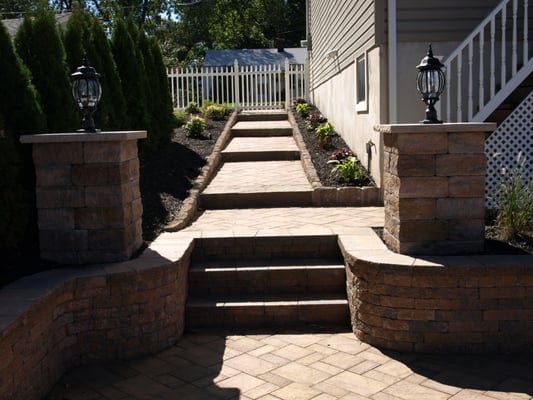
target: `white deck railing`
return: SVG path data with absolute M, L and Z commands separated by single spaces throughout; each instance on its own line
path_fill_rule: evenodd
M 218 103 L 228 103 L 241 108 L 280 108 L 290 104 L 291 99 L 299 97 L 306 97 L 305 65 L 297 64 L 289 64 L 287 59 L 283 65 L 240 66 L 236 60 L 232 66 L 192 68 L 176 68 L 168 70 L 168 74 L 173 101 L 175 109 L 183 109 L 191 102 L 196 102 L 200 107 L 206 99 Z
M 447 122 L 484 121 L 533 70 L 533 62 L 531 45 L 528 38 L 530 14 L 528 0 L 503 0 L 493 11 L 443 62 L 446 66 L 447 86 L 442 101 L 440 114 L 445 117 Z

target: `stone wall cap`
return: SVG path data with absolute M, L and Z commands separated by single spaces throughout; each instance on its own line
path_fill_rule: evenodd
M 81 142 L 95 142 L 118 141 L 123 141 L 143 139 L 147 137 L 147 131 L 106 131 L 102 132 L 97 132 L 91 133 L 83 132 L 53 133 L 29 135 L 23 135 L 19 138 L 21 143 L 58 143 Z
M 383 124 L 374 126 L 374 130 L 381 133 L 436 133 L 451 132 L 455 133 L 480 132 L 492 132 L 496 130 L 497 124 L 495 123 L 482 123 L 473 122 L 469 123 L 454 123 L 432 124 Z

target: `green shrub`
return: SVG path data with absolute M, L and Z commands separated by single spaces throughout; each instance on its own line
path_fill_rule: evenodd
M 189 102 L 185 108 L 185 112 L 189 114 L 195 114 L 199 113 L 200 110 L 199 109 L 198 103 L 192 101 L 190 102 Z
M 184 129 L 187 134 L 188 137 L 197 138 L 202 137 L 205 130 L 206 130 L 206 126 L 205 121 L 204 119 L 196 116 L 194 116 L 184 125 Z
M 519 167 L 509 171 L 503 168 L 500 178 L 500 184 L 495 197 L 496 211 L 496 216 L 495 225 L 503 240 L 510 240 L 525 234 L 531 235 L 533 232 L 533 179 L 526 185 L 527 170 L 525 167 L 526 160 L 519 152 L 518 159 Z
M 174 116 L 177 128 L 178 127 L 185 125 L 187 122 L 187 113 L 184 111 L 174 111 Z
M 316 130 L 317 127 L 322 123 L 323 123 L 327 122 L 327 118 L 325 118 L 322 114 L 316 113 L 311 113 L 306 119 L 306 129 L 311 131 Z
M 364 176 L 363 168 L 358 159 L 354 156 L 350 156 L 339 160 L 341 161 L 335 159 L 328 161 L 328 164 L 335 164 L 335 166 L 330 173 L 339 177 L 347 181 L 352 182 L 363 180 Z
M 225 116 L 227 114 L 227 110 L 225 106 L 221 104 L 213 104 L 206 107 L 206 108 L 204 112 L 205 116 L 214 120 L 222 120 Z
M 309 114 L 309 105 L 306 103 L 300 103 L 296 104 L 296 113 L 302 118 L 306 118 Z
M 332 139 L 332 135 L 334 134 L 334 128 L 329 122 L 325 122 L 325 123 L 319 125 L 315 130 L 317 137 L 317 141 L 320 147 L 325 148 L 329 147 L 331 143 Z

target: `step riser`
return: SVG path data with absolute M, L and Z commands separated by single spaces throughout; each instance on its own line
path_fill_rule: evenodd
M 291 161 L 300 159 L 300 151 L 257 151 L 253 152 L 221 152 L 222 162 L 240 162 L 263 161 Z
M 237 121 L 278 121 L 287 120 L 288 116 L 286 112 L 281 112 L 277 113 L 267 113 L 263 114 L 259 113 L 255 114 L 239 114 L 237 117 Z
M 341 293 L 345 292 L 345 273 L 343 265 L 338 268 L 316 269 L 305 269 L 299 268 L 278 270 L 237 268 L 232 270 L 191 269 L 189 273 L 189 294 L 195 296 L 227 296 L 237 294 L 241 295 L 268 294 Z
M 203 238 L 195 240 L 195 246 L 192 255 L 192 262 L 195 263 L 208 260 L 222 261 L 227 260 L 233 261 L 238 260 L 262 260 L 266 262 L 272 260 L 305 258 L 312 259 L 332 259 L 343 260 L 339 249 L 336 236 L 308 235 L 310 236 L 273 236 L 251 237 L 229 237 Z
M 292 129 L 288 128 L 266 128 L 262 129 L 258 128 L 252 129 L 232 129 L 230 134 L 234 137 L 263 137 L 286 136 L 292 136 Z
M 303 207 L 312 205 L 312 191 L 299 191 L 295 192 L 275 192 L 253 193 L 201 193 L 199 198 L 200 202 L 200 208 L 207 209 L 223 209 L 246 208 L 279 207 Z
M 293 304 L 268 306 L 264 305 L 250 306 L 220 307 L 188 307 L 186 313 L 186 322 L 188 329 L 221 329 L 250 328 L 293 327 L 305 325 L 321 325 L 349 327 L 350 321 L 349 308 L 347 304 L 317 304 L 309 305 Z

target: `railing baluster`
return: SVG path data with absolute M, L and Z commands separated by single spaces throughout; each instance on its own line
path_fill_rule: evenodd
M 484 41 L 485 33 L 485 29 L 480 30 L 479 43 L 479 99 L 479 106 L 480 110 L 484 105 L 485 103 L 484 82 L 484 64 L 485 66 L 484 57 L 484 53 L 485 39 Z
M 517 41 L 518 19 L 518 0 L 513 0 L 513 18 L 512 41 L 512 73 L 514 77 L 517 71 Z
M 457 120 L 458 122 L 462 121 L 462 53 L 459 53 L 458 57 L 457 58 Z
M 471 120 L 473 113 L 473 100 L 474 102 L 473 93 L 473 42 L 470 42 L 468 46 L 468 92 L 467 96 L 468 100 L 467 110 L 468 114 L 468 120 Z
M 447 116 L 446 120 L 447 122 L 451 122 L 452 121 L 451 116 L 451 63 L 446 69 L 446 112 Z
M 504 86 L 505 82 L 507 81 L 506 76 L 506 33 L 507 13 L 507 9 L 505 6 L 502 10 L 501 23 L 501 42 L 502 40 L 501 49 L 501 58 L 500 62 L 501 68 L 501 75 L 500 88 Z
M 528 53 L 528 0 L 524 0 L 524 16 L 523 20 L 524 20 L 523 34 L 524 38 L 523 43 L 523 64 L 525 64 L 529 58 Z
M 490 68 L 490 74 L 491 72 L 490 81 L 490 97 L 495 97 L 495 87 L 496 71 L 495 48 L 495 30 L 496 32 L 495 24 L 496 26 L 495 16 L 491 21 L 491 51 L 490 58 L 491 56 L 490 63 L 491 63 Z

